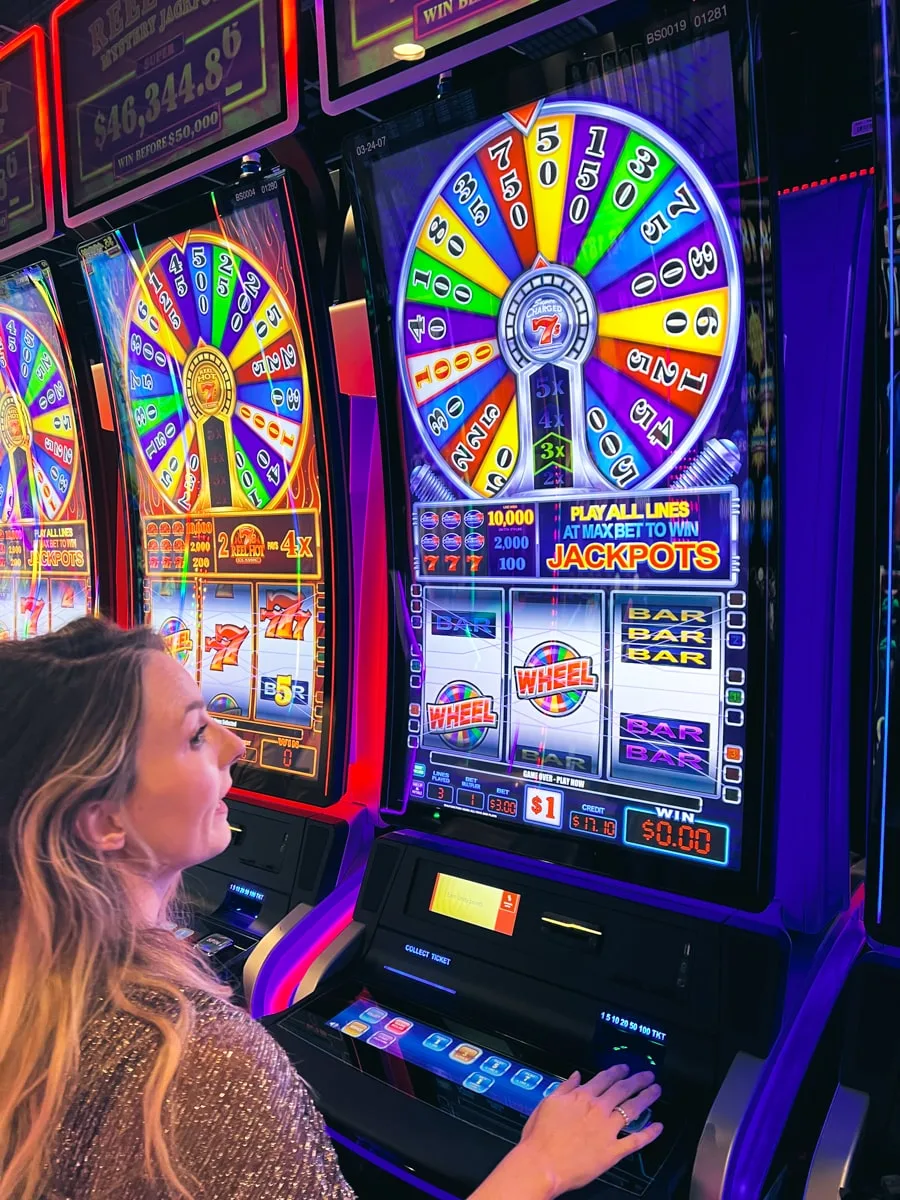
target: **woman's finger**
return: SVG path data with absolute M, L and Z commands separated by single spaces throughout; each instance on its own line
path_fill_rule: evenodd
M 594 1097 L 602 1095 L 613 1085 L 622 1080 L 628 1075 L 629 1069 L 626 1064 L 618 1064 L 599 1073 L 582 1085 L 585 1090 Z
M 608 1103 L 610 1108 L 620 1105 L 644 1089 L 650 1086 L 656 1079 L 652 1071 L 644 1071 L 614 1082 L 602 1095 L 603 1102 Z
M 564 1095 L 576 1089 L 580 1085 L 581 1079 L 580 1074 L 576 1069 L 556 1090 L 555 1095 Z
M 620 1159 L 639 1151 L 657 1139 L 663 1131 L 664 1127 L 661 1123 L 656 1122 L 649 1125 L 642 1131 L 619 1138 L 616 1144 L 616 1150 L 620 1155 Z
M 627 1117 L 626 1125 L 638 1119 L 642 1113 L 660 1098 L 662 1090 L 658 1084 L 654 1084 L 626 1101 L 621 1102 L 617 1107 L 626 1113 Z

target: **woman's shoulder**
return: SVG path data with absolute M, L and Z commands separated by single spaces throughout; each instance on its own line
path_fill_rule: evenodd
M 109 1055 L 136 1060 L 154 1053 L 159 1047 L 164 1027 L 179 1024 L 186 1007 L 190 1015 L 189 1030 L 182 1044 L 182 1060 L 185 1065 L 201 1062 L 208 1069 L 226 1068 L 232 1072 L 239 1068 L 248 1071 L 254 1066 L 265 1075 L 288 1068 L 289 1062 L 280 1047 L 246 1011 L 233 1001 L 195 989 L 148 985 L 129 989 L 123 1003 L 102 1005 L 86 1028 L 82 1051 L 90 1060 L 94 1054 L 107 1060 Z
M 130 992 L 123 1006 L 106 1006 L 90 1024 L 82 1055 L 79 1088 L 60 1136 L 53 1181 L 62 1195 L 133 1198 L 151 1195 L 138 1182 L 143 1093 L 164 1037 L 162 1026 L 173 1027 L 187 1000 L 191 1011 L 190 1031 L 183 1038 L 166 1110 L 176 1135 L 178 1155 L 187 1173 L 203 1183 L 199 1195 L 237 1200 L 295 1200 L 297 1196 L 315 1195 L 327 1200 L 349 1200 L 353 1194 L 342 1179 L 333 1150 L 308 1089 L 277 1042 L 246 1011 L 224 999 L 197 991 L 174 991 L 162 986 Z M 114 1193 L 102 1180 L 119 1179 Z M 89 1177 L 98 1190 L 80 1183 Z M 231 1148 L 226 1156 L 221 1153 L 223 1143 Z
M 281 1046 L 248 1012 L 231 1001 L 194 989 L 173 989 L 153 986 L 130 991 L 125 1007 L 107 1008 L 98 1021 L 91 1023 L 82 1056 L 83 1076 L 104 1078 L 105 1086 L 125 1095 L 131 1084 L 146 1080 L 166 1035 L 163 1028 L 173 1029 L 186 1001 L 190 1009 L 190 1025 L 179 1036 L 180 1048 L 171 1096 L 184 1111 L 183 1122 L 201 1132 L 200 1126 L 209 1125 L 209 1133 L 235 1115 L 270 1110 L 276 1105 L 296 1119 L 304 1119 L 314 1109 L 310 1093 Z
M 202 1059 L 207 1069 L 223 1065 L 233 1072 L 237 1068 L 249 1069 L 254 1066 L 268 1073 L 272 1070 L 280 1071 L 289 1066 L 289 1060 L 279 1045 L 249 1013 L 234 1001 L 193 988 L 148 987 L 133 990 L 128 996 L 132 1002 L 126 1008 L 119 1007 L 104 1014 L 105 1033 L 107 1038 L 112 1034 L 120 1045 L 158 1041 L 159 1029 L 153 1018 L 157 1016 L 171 1022 L 176 1022 L 186 1001 L 190 1011 L 190 1030 L 182 1047 L 185 1062 Z
M 231 1001 L 202 993 L 188 992 L 194 1011 L 193 1027 L 185 1055 L 195 1062 L 201 1059 L 207 1067 L 226 1069 L 231 1074 L 255 1075 L 263 1083 L 288 1073 L 292 1083 L 296 1081 L 296 1075 L 284 1050 L 266 1030 L 244 1009 Z

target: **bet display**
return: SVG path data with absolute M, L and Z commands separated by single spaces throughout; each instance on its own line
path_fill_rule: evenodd
M 40 264 L 0 277 L 0 640 L 41 636 L 93 611 L 93 572 L 88 501 L 82 469 L 81 436 L 72 369 L 55 292 L 48 270 Z
M 132 489 L 138 509 L 143 614 L 198 683 L 210 711 L 240 732 L 247 744 L 246 763 L 267 771 L 268 787 L 279 792 L 278 775 L 310 780 L 321 778 L 325 733 L 327 587 L 324 574 L 321 493 L 307 343 L 299 315 L 300 304 L 278 197 L 220 212 L 218 221 L 133 250 L 121 235 L 85 248 L 85 271 L 106 350 Z
M 350 148 L 367 256 L 376 264 L 375 304 L 387 391 L 398 396 L 399 459 L 408 494 L 407 527 L 394 536 L 411 551 L 400 642 L 406 643 L 402 713 L 406 735 L 387 806 L 393 811 L 452 810 L 736 871 L 741 865 L 749 655 L 748 601 L 752 515 L 740 502 L 748 477 L 746 313 L 755 289 L 745 290 L 741 258 L 740 167 L 728 32 L 648 56 L 633 108 L 611 103 L 602 78 L 456 130 L 407 142 L 394 134 Z

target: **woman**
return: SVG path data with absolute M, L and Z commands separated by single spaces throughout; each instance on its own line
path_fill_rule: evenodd
M 352 1197 L 309 1093 L 277 1043 L 234 1005 L 195 951 L 173 937 L 170 908 L 183 870 L 221 852 L 230 841 L 225 796 L 244 743 L 208 716 L 195 683 L 147 628 L 128 632 L 88 618 L 34 641 L 0 644 L 0 964 L 0 1200 L 158 1200 L 176 1197 L 222 1200 L 327 1200 Z M 649 1074 L 630 1076 L 625 1067 L 608 1070 L 582 1086 L 576 1074 L 543 1103 L 527 1124 L 520 1143 L 473 1196 L 479 1200 L 547 1200 L 583 1184 L 658 1136 L 660 1125 L 620 1139 L 621 1127 L 655 1101 L 660 1091 Z

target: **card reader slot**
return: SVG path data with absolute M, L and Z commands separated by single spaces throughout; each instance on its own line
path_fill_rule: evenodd
M 597 952 L 601 949 L 603 931 L 599 924 L 587 922 L 562 914 L 553 912 L 544 912 L 541 917 L 542 926 L 545 932 L 555 938 L 577 944 L 586 949 Z

